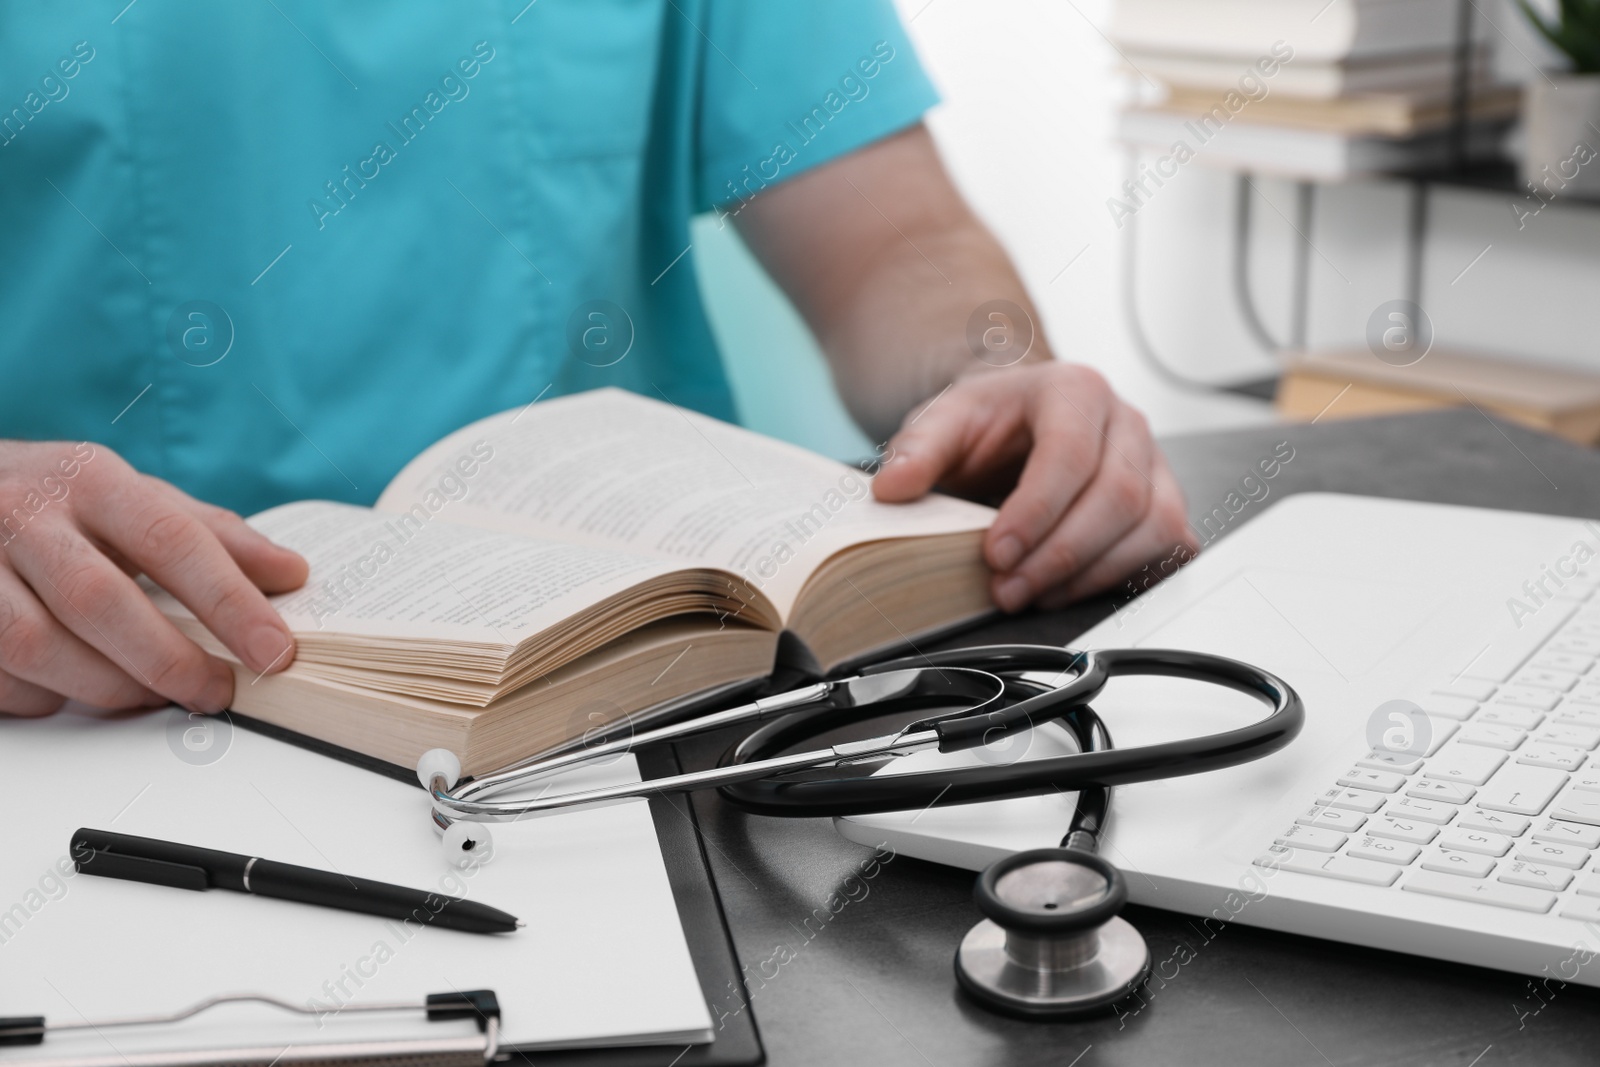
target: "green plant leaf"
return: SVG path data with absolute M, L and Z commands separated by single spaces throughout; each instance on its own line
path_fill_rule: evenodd
M 1547 20 L 1525 0 L 1516 0 L 1528 21 L 1553 45 L 1570 58 L 1576 73 L 1600 73 L 1600 0 L 1559 0 L 1559 18 L 1553 21 Z

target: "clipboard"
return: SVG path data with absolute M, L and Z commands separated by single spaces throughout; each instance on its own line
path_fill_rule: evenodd
M 704 847 L 697 818 L 687 795 L 656 795 L 647 800 L 688 948 L 707 1004 L 713 1007 L 715 1040 L 705 1045 L 645 1045 L 584 1049 L 542 1050 L 525 1054 L 513 1047 L 500 1050 L 511 1055 L 511 1062 L 536 1062 L 542 1067 L 748 1067 L 764 1062 L 765 1055 L 750 1005 L 750 998 Z M 420 788 L 411 770 L 228 711 L 228 719 L 242 727 Z M 660 744 L 635 751 L 641 776 L 647 781 L 683 772 L 675 748 Z M 715 1007 L 732 1001 L 745 1009 L 718 1014 Z

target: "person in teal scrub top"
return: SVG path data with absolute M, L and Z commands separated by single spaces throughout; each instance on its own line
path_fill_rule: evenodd
M 699 296 L 689 221 L 705 211 L 737 229 L 819 337 L 848 410 L 896 456 L 873 481 L 878 499 L 911 500 L 935 487 L 1005 500 L 985 545 L 999 607 L 1053 606 L 1101 589 L 1189 541 L 1181 495 L 1143 420 L 1090 369 L 1054 360 L 1042 338 L 1013 366 L 968 343 L 969 320 L 991 301 L 1033 312 L 1009 259 L 952 187 L 920 118 L 936 97 L 888 0 L 473 0 L 363 4 L 281 0 L 113 0 L 72 5 L 16 0 L 0 7 L 0 497 L 0 713 L 46 714 L 69 697 L 111 708 L 167 704 L 214 712 L 231 703 L 232 673 L 159 616 L 131 577 L 144 572 L 182 599 L 249 668 L 280 671 L 293 657 L 293 641 L 264 596 L 304 582 L 305 561 L 251 531 L 238 515 L 306 496 L 368 503 L 406 460 L 451 429 L 535 398 L 614 384 L 729 420 L 738 416 Z M 622 311 L 635 332 L 629 358 L 603 367 L 571 341 L 595 307 Z

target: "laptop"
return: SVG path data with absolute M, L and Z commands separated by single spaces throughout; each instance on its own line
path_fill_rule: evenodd
M 1306 727 L 1284 750 L 1240 767 L 1117 788 L 1101 853 L 1125 872 L 1130 901 L 1200 916 L 1210 926 L 1232 922 L 1589 985 L 1600 985 L 1600 903 L 1600 585 L 1600 521 L 1322 493 L 1281 498 L 1164 583 L 1154 586 L 1074 642 L 1078 648 L 1167 647 L 1222 654 L 1261 666 L 1289 682 L 1306 701 Z M 835 820 L 846 838 L 977 871 L 1010 851 L 1059 845 L 1074 801 L 1067 793 Z M 1114 679 L 1094 704 L 1119 748 L 1244 725 L 1267 710 L 1252 697 L 1182 679 Z M 1031 732 L 1023 758 L 1071 749 L 1066 732 L 1052 724 Z M 879 773 L 919 770 L 941 760 L 1015 758 L 1018 752 L 916 755 Z

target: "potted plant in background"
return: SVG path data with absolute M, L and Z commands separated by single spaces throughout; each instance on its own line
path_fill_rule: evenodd
M 1524 99 L 1525 150 L 1522 169 L 1523 176 L 1546 201 L 1556 196 L 1600 197 L 1600 0 L 1560 0 L 1556 17 L 1549 20 L 1523 0 L 1517 2 L 1536 29 L 1571 61 L 1570 71 L 1552 71 L 1532 81 Z

